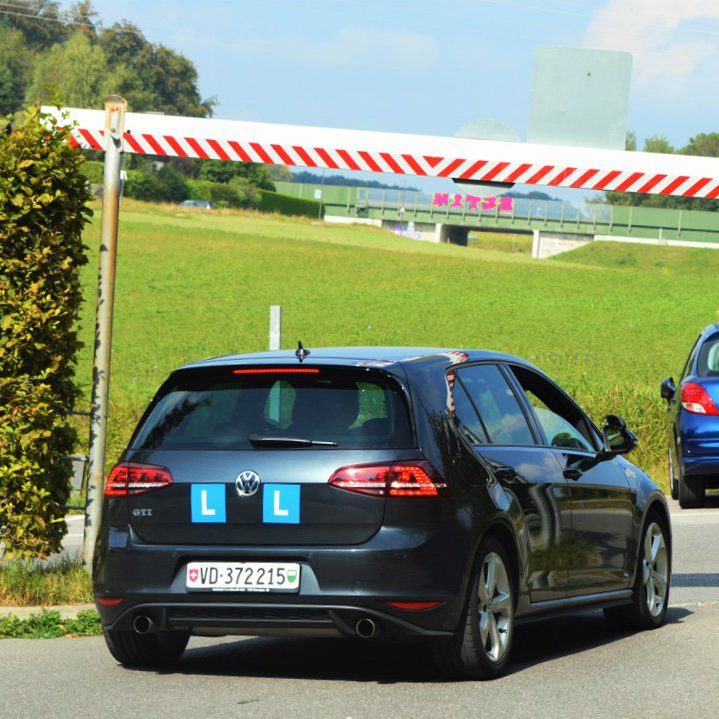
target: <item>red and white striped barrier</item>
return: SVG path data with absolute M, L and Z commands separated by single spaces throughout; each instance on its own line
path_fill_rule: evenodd
M 125 115 L 124 151 L 131 153 L 234 161 L 447 178 L 485 182 L 517 183 L 594 190 L 608 190 L 712 198 L 719 198 L 719 158 L 605 150 L 587 148 L 323 128 L 132 113 Z M 72 141 L 85 148 L 104 151 L 105 111 L 46 107 L 44 111 L 75 124 Z

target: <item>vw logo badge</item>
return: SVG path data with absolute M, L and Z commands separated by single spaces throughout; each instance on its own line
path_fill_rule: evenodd
M 255 495 L 259 489 L 261 481 L 259 475 L 255 472 L 251 470 L 245 470 L 238 475 L 235 481 L 235 484 L 238 495 L 242 497 Z

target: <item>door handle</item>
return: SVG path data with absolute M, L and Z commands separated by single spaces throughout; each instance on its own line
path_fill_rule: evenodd
M 508 467 L 503 468 L 497 468 L 493 469 L 495 477 L 498 481 L 510 482 L 516 478 L 516 472 L 512 469 Z
M 570 467 L 563 469 L 563 476 L 567 479 L 575 480 L 579 479 L 582 475 L 582 471 L 577 468 Z

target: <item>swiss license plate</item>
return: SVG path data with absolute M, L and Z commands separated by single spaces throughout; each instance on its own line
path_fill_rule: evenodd
M 300 580 L 300 565 L 296 563 L 234 562 L 192 562 L 187 565 L 186 574 L 186 587 L 191 590 L 198 589 L 216 591 L 279 592 L 298 592 Z

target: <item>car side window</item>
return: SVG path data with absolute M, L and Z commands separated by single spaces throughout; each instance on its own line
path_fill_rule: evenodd
M 466 391 L 461 383 L 455 381 L 453 388 L 453 398 L 455 410 L 455 416 L 459 422 L 461 427 L 471 442 L 476 443 L 485 443 L 489 441 L 486 431 Z
M 457 382 L 466 393 L 480 419 L 481 425 L 489 442 L 497 444 L 531 445 L 535 443 L 529 424 L 517 398 L 498 367 L 490 364 L 466 366 L 457 371 Z
M 521 367 L 512 366 L 511 369 L 525 393 L 544 432 L 550 445 L 560 448 L 588 451 L 597 451 L 601 446 L 601 442 L 596 432 L 584 414 L 557 388 L 536 373 Z

